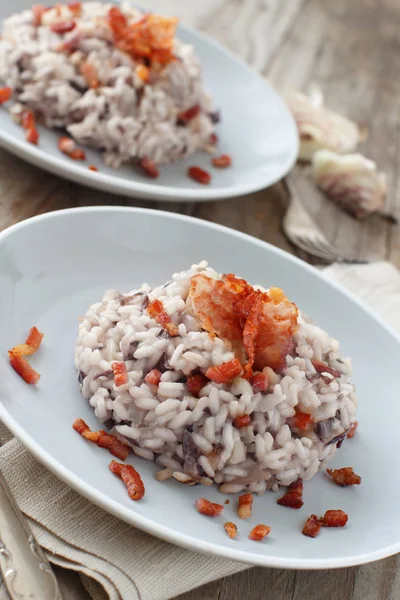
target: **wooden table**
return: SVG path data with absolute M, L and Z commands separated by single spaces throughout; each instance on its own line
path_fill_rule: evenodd
M 199 2 L 176 0 L 152 0 L 141 4 L 154 9 L 179 15 L 187 24 L 194 25 L 216 37 L 254 66 L 280 89 L 291 87 L 304 90 L 312 80 L 321 85 L 330 106 L 368 126 L 370 134 L 361 151 L 388 174 L 389 188 L 386 209 L 400 218 L 400 45 L 399 41 L 400 5 L 397 0 L 254 0 L 203 0 Z M 400 597 L 400 557 L 395 556 L 374 564 L 336 571 L 302 572 L 256 568 L 211 584 L 182 596 L 178 600 L 313 600 L 394 600 Z M 80 187 L 34 168 L 0 150 L 0 229 L 18 221 L 43 212 L 75 206 L 103 204 L 122 204 L 142 206 L 146 204 Z M 377 216 L 358 223 L 319 194 L 300 171 L 295 170 L 293 176 L 304 203 L 331 241 L 339 245 L 350 254 L 390 260 L 400 268 L 400 230 Z M 280 231 L 287 200 L 278 185 L 255 194 L 225 202 L 197 204 L 177 204 L 146 203 L 154 207 L 192 215 L 244 231 L 307 259 L 293 248 Z M 58 572 L 64 581 L 67 574 Z

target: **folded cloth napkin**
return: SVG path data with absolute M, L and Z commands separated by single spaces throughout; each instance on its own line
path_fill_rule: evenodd
M 0 465 L 18 504 L 26 516 L 34 534 L 47 553 L 49 559 L 53 564 L 78 573 L 80 577 L 57 570 L 65 600 L 82 600 L 91 597 L 96 600 L 166 600 L 208 582 L 247 568 L 242 564 L 185 550 L 161 541 L 122 522 L 93 505 L 60 481 L 33 458 L 15 438 L 0 423 Z M 325 277 L 336 280 L 368 303 L 400 333 L 400 315 L 397 309 L 400 298 L 400 273 L 389 263 L 381 262 L 367 265 L 334 265 L 324 270 Z M 0 600 L 8 598 L 0 582 Z

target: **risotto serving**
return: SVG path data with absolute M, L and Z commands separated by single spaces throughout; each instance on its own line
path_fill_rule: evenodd
M 217 142 L 214 127 L 218 117 L 203 86 L 201 66 L 192 46 L 181 42 L 175 37 L 178 19 L 143 13 L 125 3 L 120 6 L 98 2 L 72 2 L 67 5 L 58 4 L 48 8 L 40 4 L 4 20 L 0 42 L 0 81 L 7 87 L 1 89 L 0 102 L 11 100 L 11 113 L 27 130 L 26 139 L 32 143 L 38 143 L 38 134 L 33 132 L 34 119 L 52 128 L 63 128 L 79 143 L 101 150 L 108 165 L 116 167 L 123 163 L 134 161 L 140 162 L 150 176 L 155 176 L 154 165 L 174 161 Z M 83 157 L 73 147 L 71 157 L 79 160 Z M 59 148 L 64 152 L 68 149 L 65 140 Z M 29 117 L 23 114 L 24 108 L 33 112 Z
M 338 342 L 304 316 L 279 288 L 272 288 L 266 291 L 232 275 L 220 275 L 203 262 L 181 273 L 174 274 L 171 281 L 153 288 L 146 284 L 137 290 L 124 294 L 111 290 L 106 293 L 102 301 L 91 306 L 81 321 L 75 355 L 75 362 L 83 395 L 90 403 L 100 421 L 105 424 L 139 456 L 154 461 L 183 483 L 218 483 L 223 493 L 245 490 L 259 493 L 313 477 L 322 463 L 331 458 L 347 436 L 354 422 L 357 402 L 354 385 L 350 382 L 351 368 L 350 360 L 341 356 Z

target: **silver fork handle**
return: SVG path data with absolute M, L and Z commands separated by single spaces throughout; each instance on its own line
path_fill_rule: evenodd
M 10 596 L 11 600 L 63 600 L 53 571 L 42 550 L 36 541 L 14 499 L 0 470 L 0 569 L 2 573 L 5 585 Z

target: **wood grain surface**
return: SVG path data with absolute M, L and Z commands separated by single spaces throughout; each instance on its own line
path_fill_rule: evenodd
M 256 0 L 203 0 L 199 2 L 176 0 L 149 0 L 140 2 L 147 8 L 177 14 L 186 23 L 209 33 L 253 65 L 280 90 L 293 87 L 304 91 L 311 82 L 317 82 L 322 88 L 328 105 L 368 127 L 370 135 L 361 150 L 364 154 L 375 161 L 388 176 L 389 190 L 386 209 L 400 218 L 400 0 Z M 280 185 L 232 201 L 198 204 L 168 204 L 137 202 L 84 188 L 43 172 L 0 150 L 0 229 L 36 214 L 68 207 L 101 204 L 121 204 L 159 208 L 188 214 L 238 229 L 276 245 L 307 260 L 312 260 L 291 246 L 280 229 L 287 202 Z M 179 600 L 396 600 L 400 597 L 400 558 L 396 556 L 365 566 L 334 571 L 306 572 L 254 568 L 180 596 Z M 400 228 L 376 216 L 359 223 L 347 215 L 317 192 L 300 169 L 296 168 L 292 176 L 303 202 L 331 242 L 335 243 L 346 253 L 368 258 L 390 260 L 400 268 Z M 64 589 L 68 587 L 66 574 L 61 574 Z M 86 597 L 82 589 L 82 600 Z

